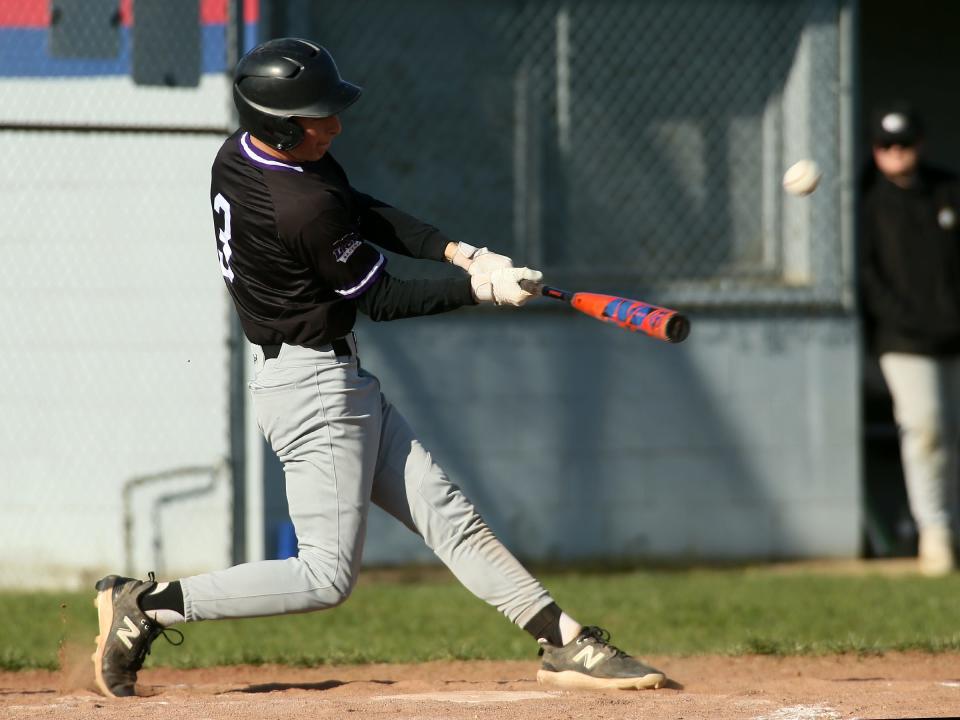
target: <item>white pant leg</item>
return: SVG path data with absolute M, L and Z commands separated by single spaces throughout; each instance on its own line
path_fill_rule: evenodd
M 950 498 L 955 491 L 958 448 L 957 415 L 960 402 L 960 359 L 901 353 L 886 353 L 880 356 L 880 366 L 893 398 L 895 417 L 901 434 L 901 457 L 911 511 L 920 530 L 932 527 L 949 527 L 951 523 Z
M 375 377 L 359 373 L 355 359 L 345 363 L 334 354 L 284 345 L 279 357 L 266 363 L 250 387 L 257 421 L 283 465 L 289 509 L 298 540 L 299 552 L 297 558 L 246 563 L 224 570 L 182 579 L 187 621 L 296 613 L 332 607 L 344 601 L 353 589 L 359 568 L 379 443 L 381 416 L 379 384 Z
M 494 606 L 512 622 L 522 627 L 541 609 L 553 601 L 545 589 L 516 559 L 490 530 L 472 504 L 450 480 L 419 441 L 404 418 L 387 400 L 382 398 L 382 416 L 381 447 L 372 493 L 373 502 L 418 534 L 465 587 L 479 598 Z

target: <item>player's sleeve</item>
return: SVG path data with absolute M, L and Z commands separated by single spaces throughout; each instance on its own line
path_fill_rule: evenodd
M 328 207 L 318 208 L 299 228 L 291 239 L 292 249 L 304 263 L 313 268 L 326 286 L 341 298 L 347 299 L 359 297 L 374 283 L 383 271 L 386 260 L 379 250 L 365 239 L 355 223 L 350 222 L 349 215 L 343 207 L 331 203 Z
M 384 321 L 442 313 L 454 310 L 463 306 L 476 304 L 468 277 L 459 277 L 447 279 L 430 279 L 400 280 L 383 271 L 357 300 L 357 309 L 375 321 Z
M 387 250 L 409 257 L 444 261 L 444 250 L 451 240 L 435 227 L 366 194 L 353 190 L 354 196 L 360 208 L 359 223 L 361 231 L 370 241 Z

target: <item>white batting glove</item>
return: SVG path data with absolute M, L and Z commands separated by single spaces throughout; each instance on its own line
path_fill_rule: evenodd
M 498 305 L 522 306 L 534 295 L 520 287 L 519 280 L 541 281 L 543 273 L 526 267 L 520 268 L 507 267 L 496 269 L 489 274 L 475 275 L 471 276 L 471 286 L 475 299 L 479 302 L 493 302 Z
M 477 248 L 467 243 L 459 242 L 456 251 L 448 261 L 473 275 L 488 274 L 494 270 L 503 267 L 512 267 L 512 260 L 508 257 L 491 252 L 485 247 Z
M 498 269 L 505 268 L 512 268 L 513 264 L 512 259 L 506 256 L 494 253 L 485 248 L 480 248 L 474 256 L 473 261 L 467 269 L 471 276 L 489 274 Z

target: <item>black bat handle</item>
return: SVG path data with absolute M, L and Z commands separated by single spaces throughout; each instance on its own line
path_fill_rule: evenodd
M 522 289 L 535 295 L 537 294 L 570 303 L 574 293 L 540 283 L 541 282 L 523 279 L 518 283 Z

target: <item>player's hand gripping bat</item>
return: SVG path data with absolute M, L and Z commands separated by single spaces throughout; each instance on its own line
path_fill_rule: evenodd
M 528 292 L 563 301 L 589 316 L 631 331 L 640 332 L 665 342 L 678 343 L 686 339 L 690 331 L 690 321 L 677 311 L 652 305 L 641 301 L 610 295 L 585 292 L 570 292 L 529 280 L 520 280 L 521 287 Z

